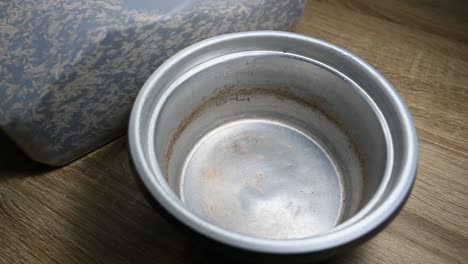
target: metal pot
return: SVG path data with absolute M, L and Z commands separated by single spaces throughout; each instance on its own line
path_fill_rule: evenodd
M 409 194 L 416 175 L 417 159 L 417 141 L 415 129 L 409 113 L 398 93 L 375 69 L 351 53 L 323 41 L 294 33 L 267 31 L 258 31 L 223 35 L 197 43 L 176 54 L 157 69 L 142 88 L 133 107 L 129 130 L 130 151 L 135 168 L 150 196 L 173 217 L 204 237 L 233 249 L 268 256 L 329 256 L 350 245 L 368 238 L 379 230 L 399 211 Z

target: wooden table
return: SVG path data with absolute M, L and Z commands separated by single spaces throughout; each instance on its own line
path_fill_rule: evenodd
M 310 1 L 304 17 L 296 27 L 295 31 L 330 41 L 351 51 L 372 64 L 391 81 L 404 98 L 414 118 L 419 134 L 420 157 L 418 177 L 410 199 L 398 217 L 382 232 L 369 242 L 329 263 L 468 263 L 468 5 L 466 1 L 455 1 L 343 0 L 339 1 Z M 52 170 L 29 161 L 5 137 L 1 135 L 0 169 L 0 263 L 156 263 L 175 263 L 204 262 L 204 257 L 197 252 L 195 244 L 157 214 L 142 197 L 129 167 L 126 141 L 123 137 L 91 154 L 62 168 Z

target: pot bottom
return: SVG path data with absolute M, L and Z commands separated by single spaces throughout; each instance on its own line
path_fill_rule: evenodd
M 206 220 L 229 230 L 256 237 L 276 239 L 290 239 L 307 237 L 333 229 L 341 220 L 346 198 L 343 175 L 336 161 L 323 143 L 318 139 L 283 120 L 253 119 L 241 119 L 219 126 L 208 133 L 197 142 L 186 159 L 181 177 L 179 193 L 187 208 Z

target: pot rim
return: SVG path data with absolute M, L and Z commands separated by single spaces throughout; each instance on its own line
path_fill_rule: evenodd
M 160 66 L 148 79 L 139 93 L 132 109 L 129 126 L 129 146 L 132 159 L 137 172 L 151 195 L 169 212 L 180 221 L 194 230 L 210 238 L 237 248 L 265 253 L 297 254 L 302 253 L 313 253 L 335 248 L 350 243 L 376 231 L 386 223 L 397 213 L 404 203 L 410 192 L 416 176 L 418 151 L 416 130 L 409 112 L 402 99 L 394 88 L 377 70 L 361 59 L 349 52 L 330 43 L 311 37 L 289 32 L 269 31 L 252 31 L 221 35 L 199 42 L 177 53 Z M 229 231 L 208 222 L 197 216 L 184 207 L 180 200 L 170 189 L 165 180 L 161 169 L 157 162 L 152 162 L 154 157 L 145 152 L 142 139 L 142 133 L 149 133 L 141 130 L 143 124 L 149 120 L 142 120 L 147 101 L 158 82 L 164 77 L 166 72 L 192 53 L 206 48 L 212 45 L 234 40 L 240 37 L 245 38 L 274 37 L 290 40 L 294 39 L 307 42 L 312 46 L 323 46 L 330 53 L 350 60 L 377 81 L 382 91 L 395 108 L 396 118 L 401 124 L 404 133 L 401 135 L 403 143 L 403 152 L 407 158 L 403 162 L 401 166 L 400 180 L 382 202 L 372 211 L 357 221 L 336 230 L 307 238 L 287 240 L 288 239 L 277 240 L 253 237 Z M 159 111 L 153 107 L 152 113 Z

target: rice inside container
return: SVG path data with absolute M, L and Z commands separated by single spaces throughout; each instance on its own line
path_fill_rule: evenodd
M 181 49 L 201 40 L 224 33 L 255 30 L 287 30 L 291 28 L 303 12 L 307 0 L 264 0 L 260 1 L 234 0 L 180 0 L 174 1 L 152 0 L 45 0 L 39 1 L 20 0 L 0 2 L 0 126 L 33 160 L 52 165 L 63 165 L 101 146 L 125 132 L 131 107 L 138 91 L 150 74 L 166 59 Z

